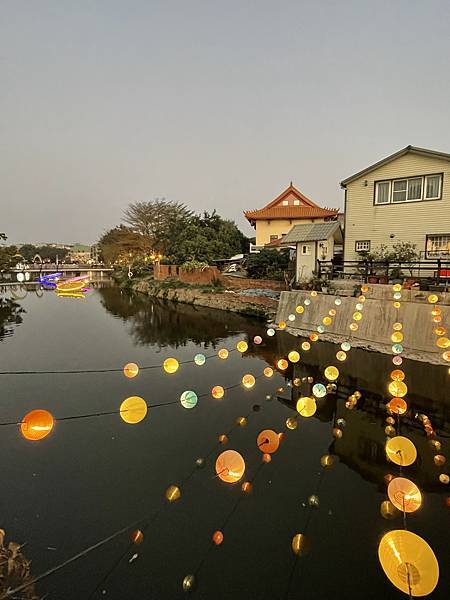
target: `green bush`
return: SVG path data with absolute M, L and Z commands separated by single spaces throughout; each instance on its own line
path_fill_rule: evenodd
M 263 249 L 258 253 L 250 254 L 247 260 L 246 266 L 249 277 L 255 279 L 273 279 L 284 280 L 284 273 L 288 270 L 289 262 L 289 249 L 279 251 L 270 249 Z

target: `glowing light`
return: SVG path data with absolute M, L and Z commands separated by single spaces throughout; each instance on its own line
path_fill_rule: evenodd
M 313 342 L 317 341 L 319 337 L 317 333 L 314 332 L 310 334 L 309 339 Z
M 400 300 L 402 296 L 403 295 L 399 292 L 397 292 L 393 294 L 393 298 L 396 300 Z
M 397 355 L 392 358 L 393 365 L 400 366 L 402 364 L 403 360 L 401 356 Z
M 293 363 L 297 363 L 300 359 L 300 355 L 296 350 L 289 352 L 288 357 L 289 361 Z
M 292 313 L 288 315 L 288 320 L 292 322 L 295 321 L 296 317 L 294 313 L 293 315 Z
M 246 341 L 239 341 L 236 346 L 237 350 L 242 353 L 246 352 L 248 348 L 248 345 Z
M 236 420 L 236 424 L 240 426 L 238 427 L 245 427 L 247 424 L 247 419 L 244 417 L 238 417 Z
M 325 332 L 325 327 L 322 325 L 318 325 L 317 328 L 317 332 L 321 334 Z
M 270 454 L 266 453 L 265 452 L 262 456 L 262 460 L 264 463 L 268 463 L 271 462 L 272 459 Z
M 204 354 L 198 353 L 200 354 L 196 354 L 194 358 L 194 363 L 199 366 L 201 366 L 205 364 L 206 360 L 206 356 Z
M 301 344 L 301 348 L 305 351 L 306 351 L 310 350 L 311 346 L 312 345 L 308 342 L 306 341 Z
M 234 450 L 226 450 L 217 457 L 215 468 L 217 476 L 223 481 L 227 483 L 234 483 L 240 480 L 244 474 L 245 470 L 245 462 L 241 454 Z
M 395 331 L 391 336 L 391 341 L 394 343 L 399 343 L 403 341 L 404 337 L 402 332 L 398 331 Z
M 397 509 L 395 507 L 390 501 L 387 500 L 382 502 L 380 508 L 380 512 L 383 517 L 384 518 L 389 520 L 394 518 L 399 514 Z
M 393 285 L 393 288 L 392 288 L 394 292 L 397 292 L 401 291 L 402 287 L 402 285 L 397 283 L 398 284 Z
M 180 401 L 182 406 L 187 409 L 191 409 L 195 407 L 196 406 L 198 401 L 198 397 L 196 393 L 194 391 L 188 390 L 182 393 L 180 397 Z
M 291 430 L 295 430 L 297 428 L 298 424 L 298 422 L 296 418 L 294 417 L 288 417 L 286 420 L 286 427 Z
M 355 307 L 357 311 L 362 311 L 364 307 L 363 303 L 357 303 Z
M 401 436 L 397 436 L 388 440 L 386 444 L 386 454 L 388 459 L 394 463 L 403 466 L 409 466 L 415 462 L 417 455 L 417 451 L 413 443 L 408 438 Z
M 388 484 L 388 495 L 390 500 L 395 507 L 401 511 L 409 513 L 414 512 L 420 508 L 422 501 L 420 490 L 413 482 L 408 479 L 401 477 L 396 477 Z
M 440 348 L 444 349 L 449 347 L 450 345 L 450 339 L 446 337 L 439 337 L 436 341 L 436 345 Z
M 296 406 L 297 412 L 302 416 L 307 418 L 312 416 L 316 413 L 317 407 L 316 402 L 314 398 L 305 396 L 298 399 Z
M 429 295 L 427 299 L 429 303 L 433 304 L 437 303 L 439 299 L 437 295 L 433 294 L 431 295 Z
M 138 545 L 142 544 L 144 537 L 144 535 L 142 531 L 138 529 L 134 531 L 131 536 L 131 542 L 136 545 Z
M 358 327 L 358 324 L 354 322 L 350 323 L 349 327 L 351 331 L 357 331 Z
M 346 360 L 347 356 L 347 354 L 343 351 L 338 351 L 336 354 L 336 358 L 341 362 Z
M 407 404 L 402 398 L 394 397 L 386 405 L 389 410 L 393 413 L 400 415 L 405 414 L 407 410 Z
M 362 313 L 358 311 L 357 311 L 353 313 L 353 319 L 356 321 L 360 321 L 362 318 Z
M 394 344 L 393 344 L 392 348 L 392 352 L 395 354 L 399 354 L 403 352 L 404 349 L 402 345 L 398 343 Z
M 278 324 L 278 328 L 282 330 L 286 328 L 286 322 L 284 321 L 280 321 Z
M 340 298 L 336 298 L 334 302 L 336 306 L 340 306 L 342 304 L 342 300 Z
M 310 297 L 316 297 L 317 295 L 317 291 L 313 290 L 310 295 L 312 296 Z
M 334 459 L 332 455 L 326 454 L 328 455 L 323 455 L 320 460 L 321 465 L 324 469 L 325 468 L 332 466 Z
M 359 301 L 364 303 L 366 301 L 366 297 L 364 295 L 360 295 L 358 298 Z
M 323 325 L 328 326 L 332 324 L 332 318 L 328 316 L 327 316 L 322 319 Z
M 182 588 L 184 592 L 190 592 L 194 589 L 195 585 L 195 577 L 193 574 L 189 574 L 184 577 L 182 584 Z
M 280 370 L 284 370 L 288 368 L 289 364 L 287 360 L 283 359 L 281 359 L 277 361 L 277 366 Z
M 128 378 L 133 378 L 137 376 L 139 372 L 139 368 L 137 364 L 133 363 L 127 363 L 124 367 L 123 371 L 125 376 Z
M 450 483 L 450 477 L 446 474 L 443 473 L 439 475 L 439 481 L 444 484 L 447 485 Z
M 131 396 L 123 401 L 120 406 L 119 413 L 123 421 L 129 424 L 136 424 L 142 421 L 146 417 L 148 408 L 146 403 L 144 399 L 138 396 Z
M 313 395 L 319 398 L 326 396 L 327 390 L 326 392 L 326 388 L 322 383 L 318 383 L 313 385 L 312 390 Z
M 390 375 L 391 379 L 394 380 L 402 381 L 405 379 L 405 375 L 403 371 L 399 369 L 395 369 L 397 370 L 393 370 Z
M 339 376 L 339 371 L 336 367 L 331 365 L 331 366 L 326 367 L 324 374 L 327 380 L 330 381 L 335 381 Z
M 311 303 L 311 299 L 310 301 L 307 297 L 304 301 L 304 305 L 309 306 Z
M 442 353 L 442 357 L 446 362 L 450 362 L 450 351 L 444 351 L 446 352 Z
M 279 447 L 280 441 L 278 434 L 274 430 L 267 429 L 260 432 L 257 437 L 257 445 L 260 451 L 266 454 L 271 454 L 277 451 Z
M 402 398 L 406 395 L 408 390 L 407 386 L 403 381 L 399 380 L 392 380 L 388 385 L 388 390 L 391 395 L 395 397 L 399 397 Z
M 224 395 L 225 391 L 223 387 L 219 385 L 215 386 L 214 386 L 211 391 L 212 397 L 216 399 L 221 399 Z
M 296 310 L 297 313 L 300 314 L 304 313 L 304 307 L 300 305 L 297 305 L 295 310 Z
M 164 370 L 169 374 L 173 374 L 177 371 L 179 367 L 179 363 L 177 359 L 173 358 L 168 358 L 164 361 L 163 366 Z
M 269 378 L 272 377 L 274 372 L 272 368 L 270 367 L 266 367 L 263 372 L 265 376 Z
M 268 328 L 267 330 L 267 334 L 269 337 L 273 337 L 274 336 L 276 332 L 275 333 L 275 329 L 271 328 Z
M 438 454 L 434 456 L 434 463 L 438 466 L 442 466 L 445 464 L 446 460 L 445 456 L 440 454 Z
M 218 357 L 223 360 L 227 359 L 229 355 L 229 351 L 225 348 L 223 348 L 218 351 Z
M 224 444 L 224 445 L 228 443 L 228 436 L 225 434 L 220 434 L 218 438 L 219 443 Z
M 252 490 L 252 486 L 251 482 L 247 481 L 242 483 L 241 488 L 242 492 L 247 493 L 248 493 Z
M 329 311 L 329 315 L 333 317 L 337 314 L 337 311 L 334 309 L 330 309 Z
M 165 493 L 166 498 L 170 503 L 174 502 L 180 498 L 181 494 L 181 492 L 179 487 L 175 485 L 170 485 L 167 489 Z
M 216 546 L 222 544 L 224 537 L 222 532 L 218 530 L 213 533 L 212 540 Z
M 446 329 L 444 327 L 440 326 L 441 327 L 437 327 L 434 329 L 434 333 L 439 336 L 442 336 L 446 334 Z
M 366 293 L 369 291 L 369 287 L 366 285 L 362 285 L 361 288 L 361 292 Z
M 262 343 L 262 337 L 258 335 L 257 335 L 253 338 L 253 342 L 258 345 Z
M 393 304 L 394 308 L 398 308 L 396 309 L 400 308 L 401 304 L 399 301 L 394 301 Z
M 310 546 L 309 541 L 304 534 L 298 533 L 293 537 L 291 544 L 292 550 L 295 555 L 299 556 L 303 556 L 308 553 Z
M 54 426 L 54 418 L 48 411 L 41 409 L 37 409 L 28 413 L 24 416 L 20 425 L 20 431 L 24 438 L 31 441 L 38 441 L 50 434 Z
M 348 342 L 342 342 L 341 345 L 341 349 L 346 352 L 348 352 L 351 348 L 351 344 Z
M 393 329 L 396 331 L 401 331 L 403 326 L 402 323 L 398 322 L 395 322 L 393 325 Z
M 256 382 L 255 377 L 251 374 L 245 374 L 242 378 L 242 383 L 245 388 L 249 389 L 253 388 Z

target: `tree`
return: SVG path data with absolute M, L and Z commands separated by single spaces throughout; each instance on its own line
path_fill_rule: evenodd
M 98 243 L 101 256 L 103 261 L 108 264 L 112 264 L 121 260 L 128 260 L 130 257 L 143 256 L 152 250 L 148 245 L 145 237 L 135 233 L 128 227 L 121 225 L 104 232 Z
M 272 249 L 263 249 L 258 253 L 250 254 L 247 260 L 246 268 L 249 276 L 256 279 L 264 278 L 279 279 L 283 279 L 285 271 L 287 271 L 289 264 L 289 249 L 284 249 L 279 251 Z
M 0 248 L 0 270 L 7 270 L 15 266 L 19 262 L 19 258 L 17 255 L 17 247 L 12 245 L 13 246 L 6 246 L 2 245 Z M 7 238 L 5 233 L 0 233 L 0 239 L 6 242 Z

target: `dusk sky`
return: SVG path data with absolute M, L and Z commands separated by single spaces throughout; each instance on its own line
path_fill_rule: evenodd
M 198 211 L 213 210 L 235 220 L 249 236 L 253 231 L 242 217 L 242 210 L 261 207 L 281 192 L 291 181 L 317 204 L 342 207 L 343 193 L 338 184 L 343 178 L 409 144 L 450 152 L 450 2 L 446 0 L 311 1 L 187 0 L 0 0 L 0 189 L 2 209 L 0 231 L 6 231 L 10 242 L 95 242 L 103 231 L 119 223 L 127 203 L 163 197 L 181 202 Z

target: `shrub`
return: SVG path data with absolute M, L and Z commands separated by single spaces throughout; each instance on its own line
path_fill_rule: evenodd
M 282 250 L 263 249 L 259 253 L 251 254 L 248 256 L 246 266 L 249 277 L 255 279 L 261 279 L 266 278 L 283 280 L 285 271 L 287 271 L 289 263 L 289 250 Z

